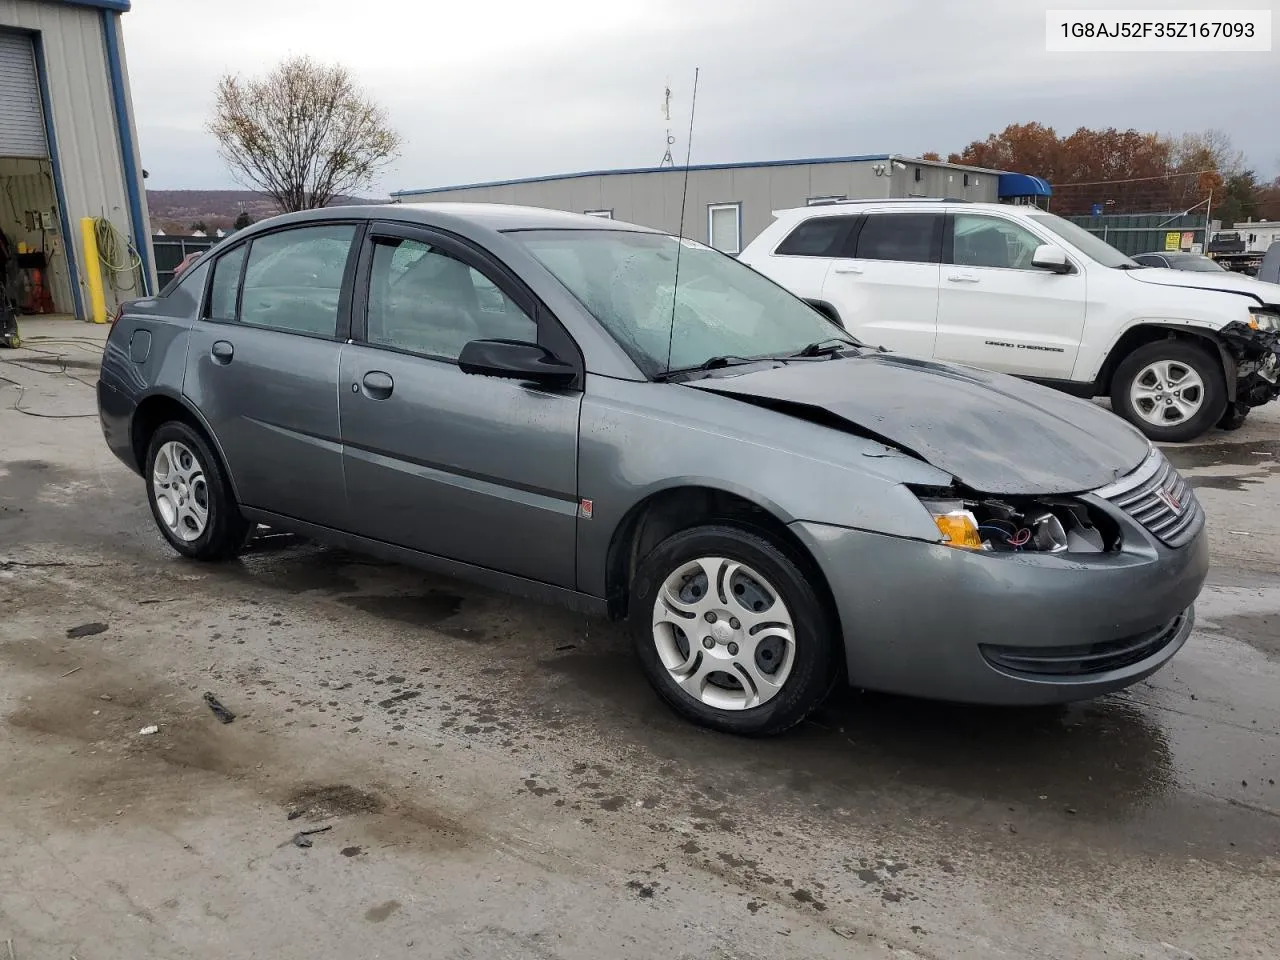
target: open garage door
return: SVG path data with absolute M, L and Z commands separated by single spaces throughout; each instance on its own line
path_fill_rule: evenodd
M 54 179 L 54 170 L 45 123 L 45 114 L 33 41 L 29 34 L 0 30 L 0 235 L 0 282 L 10 302 L 23 313 L 69 313 L 75 309 Z
M 34 52 L 30 38 L 24 34 L 0 32 L 0 156 L 40 159 L 47 159 L 49 155 L 45 131 L 41 97 L 36 71 Z

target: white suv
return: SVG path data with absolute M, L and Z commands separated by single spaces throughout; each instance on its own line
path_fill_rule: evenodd
M 1280 287 L 1226 273 L 1206 274 L 1143 267 L 1081 227 L 1033 207 L 922 199 L 893 201 L 850 201 L 776 212 L 774 222 L 742 251 L 741 260 L 822 310 L 863 341 L 903 353 L 961 363 L 1021 376 L 1085 397 L 1110 396 L 1114 409 L 1156 441 L 1187 441 L 1215 426 L 1238 427 L 1249 409 L 1280 397 Z

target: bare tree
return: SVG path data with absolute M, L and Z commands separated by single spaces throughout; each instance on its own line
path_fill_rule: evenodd
M 272 197 L 284 212 L 323 207 L 337 198 L 370 187 L 378 171 L 397 155 L 401 139 L 389 124 L 384 110 L 364 94 L 345 67 L 321 65 L 304 56 L 285 60 L 263 79 L 246 79 L 228 74 L 220 80 L 216 93 L 214 116 L 207 127 L 219 143 L 219 152 L 237 180 Z

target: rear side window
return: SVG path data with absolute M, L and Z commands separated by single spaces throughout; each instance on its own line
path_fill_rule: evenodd
M 824 217 L 809 219 L 797 226 L 779 245 L 775 251 L 776 255 L 819 257 L 833 257 L 838 255 L 838 247 L 848 226 L 853 220 L 849 217 Z
M 881 213 L 868 215 L 858 236 L 855 255 L 855 259 L 927 263 L 937 263 L 939 259 L 939 244 L 942 215 L 926 213 Z
M 210 288 L 208 317 L 215 320 L 234 321 L 236 317 L 236 304 L 238 285 L 246 248 L 242 245 L 221 256 L 216 262 L 213 269 L 213 280 Z
M 209 270 L 207 261 L 204 261 L 183 273 L 164 295 L 166 300 L 166 311 L 170 316 L 191 318 L 198 315 L 201 299 Z
M 239 320 L 242 324 L 325 337 L 335 337 L 342 284 L 356 227 L 350 224 L 329 224 L 287 230 L 254 239 L 251 243 L 241 299 Z

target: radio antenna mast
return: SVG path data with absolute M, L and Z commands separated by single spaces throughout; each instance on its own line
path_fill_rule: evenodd
M 670 112 L 671 98 L 671 91 L 668 79 L 664 89 L 664 99 L 662 111 L 667 124 L 665 138 L 666 148 L 659 166 L 675 166 L 670 147 L 675 143 L 675 138 L 671 135 L 670 124 L 671 116 Z
M 686 161 L 684 167 L 680 217 L 673 283 L 671 313 L 666 370 L 670 370 L 671 366 L 677 303 L 677 297 L 681 251 L 684 246 L 683 230 L 685 219 L 689 170 L 691 158 L 692 138 L 696 106 L 696 94 L 700 68 L 695 68 L 691 100 L 689 130 L 686 148 Z

